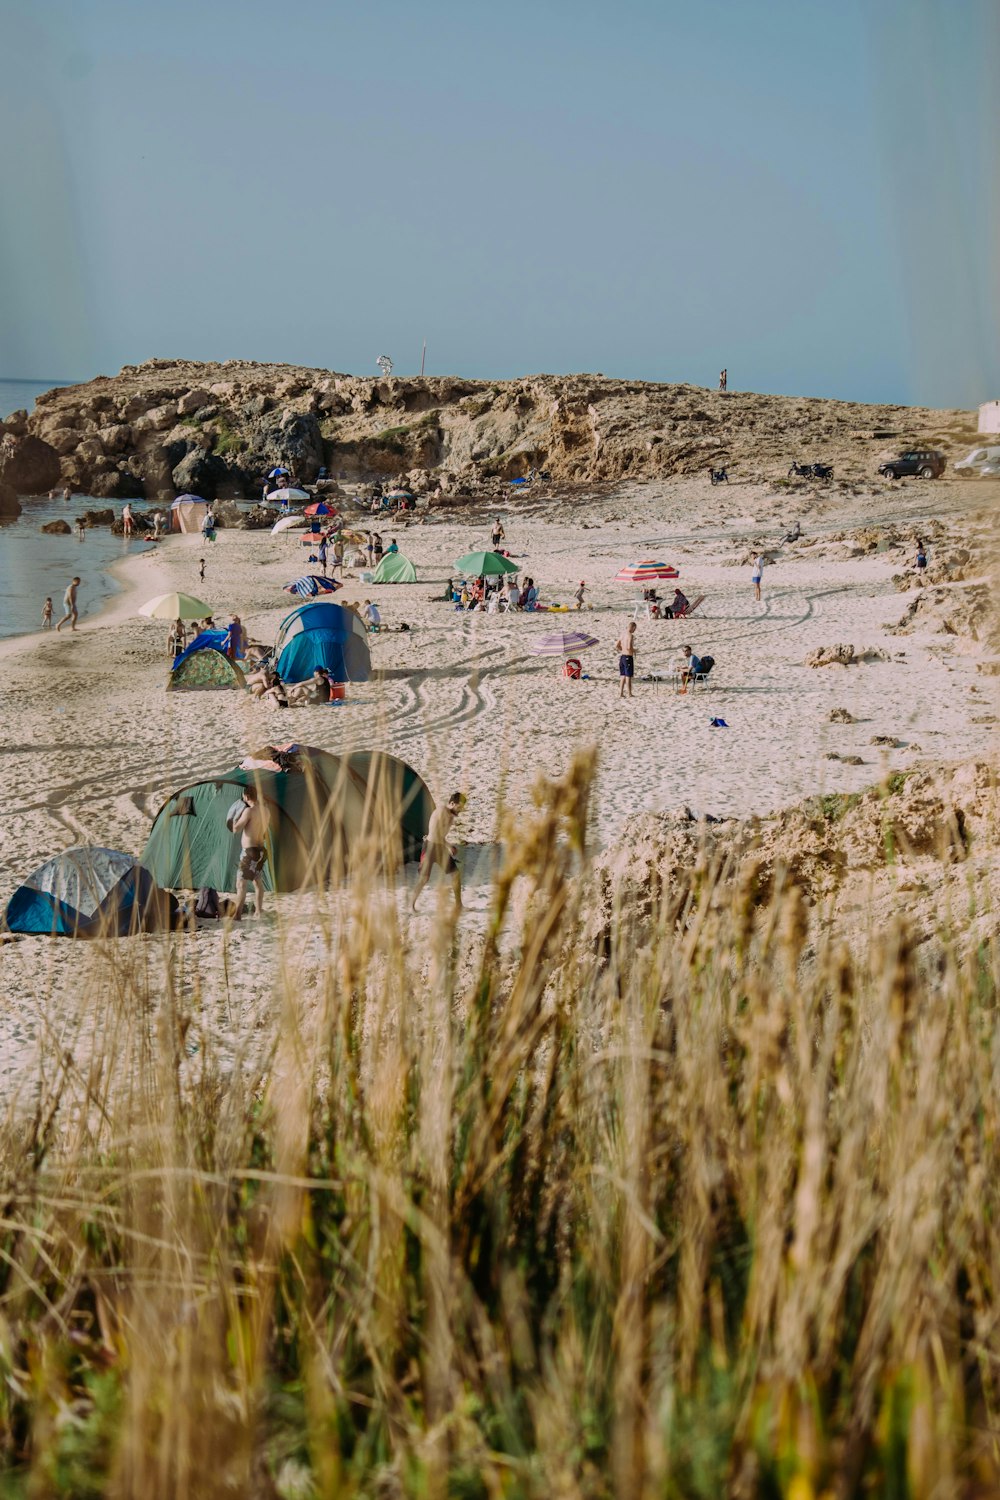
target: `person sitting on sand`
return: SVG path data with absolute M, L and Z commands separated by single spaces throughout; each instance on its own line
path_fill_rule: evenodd
M 516 579 L 516 575 L 512 575 L 509 580 L 507 587 L 507 596 L 508 604 L 511 609 L 516 609 L 520 607 L 520 591 Z
M 276 672 L 265 666 L 261 665 L 246 673 L 245 680 L 251 695 L 258 699 L 263 697 L 265 693 L 279 682 Z
M 243 807 L 233 820 L 232 829 L 240 834 L 241 852 L 236 885 L 236 903 L 232 914 L 233 920 L 240 920 L 245 906 L 248 884 L 252 881 L 255 892 L 257 917 L 263 916 L 263 873 L 267 859 L 266 842 L 270 825 L 270 814 L 267 805 L 258 795 L 256 787 L 243 788 L 242 799 Z
M 535 611 L 538 607 L 539 592 L 538 588 L 535 584 L 533 578 L 528 578 L 525 592 L 522 598 L 522 608 L 529 611 Z
M 445 806 L 436 808 L 430 817 L 416 886 L 414 892 L 411 909 L 415 912 L 418 898 L 429 881 L 434 866 L 438 865 L 445 874 L 452 877 L 456 909 L 462 908 L 460 874 L 454 850 L 449 841 L 449 835 L 453 824 L 467 803 L 464 794 L 454 792 Z

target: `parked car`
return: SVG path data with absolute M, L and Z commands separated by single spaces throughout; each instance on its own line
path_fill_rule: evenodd
M 978 471 L 980 477 L 1000 477 L 1000 457 L 982 464 Z
M 917 476 L 927 479 L 940 477 L 946 470 L 946 459 L 940 452 L 933 450 L 907 450 L 896 458 L 880 465 L 878 472 L 885 477 L 895 479 L 907 476 Z
M 986 464 L 996 464 L 1000 459 L 1000 445 L 994 446 L 981 446 L 974 449 L 964 458 L 956 462 L 953 466 L 956 470 L 977 470 L 982 471 L 982 466 Z

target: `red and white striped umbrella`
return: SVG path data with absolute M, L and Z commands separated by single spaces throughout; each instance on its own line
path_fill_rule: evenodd
M 590 648 L 598 643 L 597 639 L 583 632 L 568 632 L 561 631 L 548 634 L 540 638 L 532 647 L 533 654 L 556 656 L 571 656 L 576 652 Z
M 646 583 L 662 580 L 675 579 L 679 577 L 679 571 L 668 563 L 648 559 L 622 567 L 615 576 L 615 581 L 633 583 Z

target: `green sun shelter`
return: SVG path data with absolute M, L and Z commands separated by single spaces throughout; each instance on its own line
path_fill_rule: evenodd
M 395 870 L 404 862 L 418 858 L 434 803 L 418 772 L 399 759 L 380 752 L 339 755 L 296 745 L 283 757 L 287 770 L 235 768 L 220 775 L 195 781 L 175 791 L 157 813 L 140 862 L 164 889 L 195 890 L 207 885 L 228 893 L 235 890 L 241 838 L 227 827 L 227 816 L 245 787 L 255 786 L 271 813 L 264 887 L 278 892 L 321 888 L 342 878 L 353 862 L 370 857 L 382 869 Z
M 416 569 L 412 562 L 402 554 L 398 553 L 385 553 L 373 573 L 374 584 L 412 583 L 417 581 Z

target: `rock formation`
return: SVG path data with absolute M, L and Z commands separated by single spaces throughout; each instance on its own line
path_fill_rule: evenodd
M 972 415 L 732 392 L 724 394 L 693 386 L 614 380 L 598 375 L 538 376 L 500 382 L 431 377 L 365 379 L 316 369 L 235 361 L 215 365 L 158 359 L 40 397 L 33 412 L 7 421 L 8 435 L 44 443 L 47 467 L 31 475 L 42 490 L 61 482 L 111 499 L 142 494 L 161 502 L 186 487 L 211 499 L 256 494 L 268 469 L 281 461 L 308 483 L 322 466 L 351 482 L 402 478 L 419 492 L 467 493 L 545 469 L 556 483 L 569 484 L 670 477 L 726 466 L 734 477 L 774 480 L 807 504 L 811 485 L 785 478 L 790 458 L 836 458 L 837 486 L 861 477 L 871 484 L 886 430 L 899 431 L 901 441 L 967 443 Z

